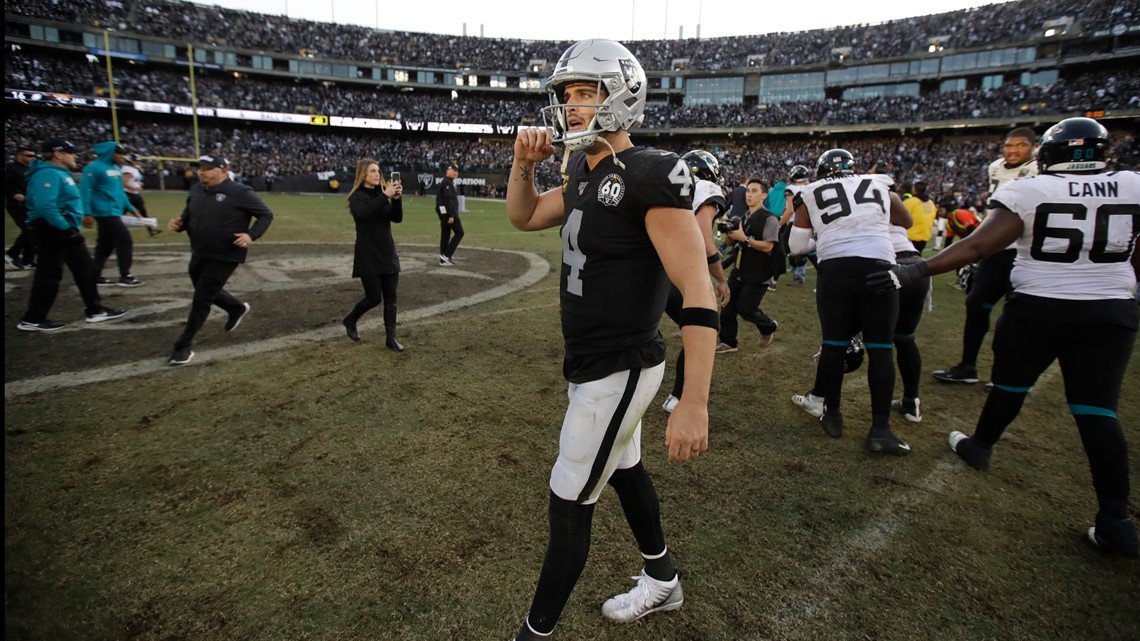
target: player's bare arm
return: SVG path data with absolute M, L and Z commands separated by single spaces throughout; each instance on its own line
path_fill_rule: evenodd
M 1003 208 L 992 208 L 987 211 L 985 220 L 972 234 L 948 247 L 926 261 L 931 274 L 943 273 L 1002 251 L 1021 236 L 1024 228 L 1022 219 L 1012 212 Z
M 536 231 L 557 226 L 563 223 L 564 207 L 560 190 L 552 189 L 540 195 L 534 181 L 535 164 L 549 158 L 554 152 L 549 133 L 545 128 L 523 128 L 518 132 L 514 147 L 514 159 L 508 183 L 506 202 L 509 220 L 515 228 L 524 231 Z
M 890 220 L 891 224 L 903 227 L 909 229 L 913 224 L 913 218 L 910 213 L 908 208 L 903 204 L 901 198 L 895 192 L 890 192 Z
M 714 205 L 706 205 L 699 208 L 695 216 L 704 241 L 706 258 L 709 274 L 715 281 L 716 294 L 722 306 L 727 305 L 730 299 L 730 293 L 725 274 L 720 259 L 719 252 L 712 235 L 712 225 L 719 209 Z
M 682 340 L 686 355 L 685 374 L 685 393 L 669 419 L 665 437 L 670 460 L 682 462 L 693 459 L 708 449 L 708 415 L 707 408 L 717 334 L 716 329 L 696 324 L 682 326 Z M 695 217 L 684 209 L 658 207 L 650 209 L 646 216 L 646 229 L 668 275 L 683 295 L 683 309 L 700 308 L 714 312 L 717 308 L 714 293 L 708 275 L 702 238 Z

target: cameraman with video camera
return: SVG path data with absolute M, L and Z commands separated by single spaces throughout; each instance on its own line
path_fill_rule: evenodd
M 720 354 L 737 351 L 737 315 L 755 325 L 760 332 L 759 347 L 766 347 L 772 343 L 778 325 L 760 309 L 773 269 L 773 252 L 779 241 L 779 217 L 762 206 L 767 196 L 768 186 L 757 177 L 748 180 L 745 194 L 748 210 L 744 217 L 727 217 L 717 223 L 719 231 L 725 235 L 729 247 L 738 247 L 728 281 L 730 296 L 729 301 L 721 310 L 720 342 L 715 351 Z

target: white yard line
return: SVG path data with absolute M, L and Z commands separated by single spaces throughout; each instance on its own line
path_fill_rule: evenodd
M 149 359 L 100 368 L 70 372 L 5 383 L 5 397 L 9 398 L 53 390 L 122 379 L 155 373 L 172 369 L 164 359 Z M 520 291 L 537 283 L 549 273 L 550 265 L 544 258 L 529 252 L 506 250 L 485 250 L 515 254 L 527 258 L 528 268 L 524 273 L 506 283 L 472 295 L 401 313 L 401 325 L 419 324 L 438 315 L 492 300 Z M 186 367 L 193 367 L 206 363 L 227 361 L 267 352 L 313 344 L 344 337 L 344 329 L 339 325 L 285 336 L 209 350 L 195 351 L 194 361 Z M 361 328 L 379 327 L 383 322 L 378 319 L 360 323 Z M 522 308 L 516 311 L 535 308 Z

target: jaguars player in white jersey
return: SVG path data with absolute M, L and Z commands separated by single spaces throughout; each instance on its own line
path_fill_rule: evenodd
M 1059 360 L 1067 399 L 1088 458 L 1099 509 L 1087 538 L 1097 546 L 1111 552 L 1133 556 L 1140 553 L 1136 529 L 1128 511 L 1129 473 L 1126 439 L 1116 413 L 1120 391 L 1140 321 L 1140 311 L 1133 298 L 1140 258 L 1135 248 L 1140 231 L 1140 174 L 1134 171 L 1105 171 L 1109 134 L 1095 119 L 1070 117 L 1045 131 L 1038 148 L 1039 176 L 1004 183 L 991 195 L 987 219 L 972 235 L 926 261 L 897 267 L 870 276 L 868 285 L 889 290 L 1003 250 L 1011 242 L 1016 242 L 1017 257 L 1012 272 L 1012 290 L 997 325 L 994 340 L 993 390 L 989 394 L 972 436 L 951 431 L 949 445 L 973 469 L 988 470 L 994 445 L 1019 412 L 1031 387 L 1054 360 Z
M 671 280 L 684 296 L 680 319 L 685 353 L 685 393 L 668 419 L 665 436 L 670 461 L 693 460 L 708 449 L 708 398 L 719 317 L 705 258 L 705 247 L 692 210 L 693 184 L 687 164 L 675 154 L 634 146 L 627 131 L 643 121 L 648 82 L 640 64 L 625 47 L 614 41 L 597 39 L 576 43 L 561 56 L 546 86 L 552 104 L 543 110 L 552 128 L 525 128 L 517 134 L 507 196 L 507 213 L 513 226 L 527 232 L 561 226 L 562 252 L 560 298 L 569 404 L 561 430 L 559 453 L 550 476 L 549 542 L 532 603 L 516 638 L 522 641 L 549 639 L 587 559 L 593 507 L 607 482 L 616 492 L 639 549 L 643 568 L 635 588 L 605 601 L 601 612 L 608 618 L 625 623 L 654 612 L 678 609 L 684 596 L 665 540 L 655 488 L 641 461 L 640 419 L 658 390 L 664 371 L 664 340 L 658 330 Z M 533 182 L 534 166 L 554 154 L 553 144 L 565 145 L 563 187 L 538 194 Z
M 895 376 L 893 356 L 893 337 L 898 311 L 898 294 L 886 301 L 868 290 L 864 282 L 866 275 L 894 264 L 895 254 L 889 234 L 890 224 L 911 227 L 911 216 L 897 195 L 890 190 L 894 180 L 883 174 L 857 175 L 853 155 L 842 148 L 824 152 L 817 164 L 816 181 L 802 188 L 794 198 L 796 213 L 788 244 L 793 254 L 804 254 L 810 249 L 813 230 L 817 257 L 817 308 L 822 334 L 822 346 L 817 368 L 815 392 L 823 396 L 824 410 L 820 420 L 825 433 L 834 438 L 842 437 L 843 423 L 840 405 L 845 356 L 853 336 L 861 331 L 868 359 L 868 378 L 871 394 L 872 422 L 865 444 L 870 451 L 900 455 L 909 454 L 910 446 L 895 436 L 889 427 Z
M 694 182 L 693 212 L 703 235 L 709 274 L 713 279 L 721 306 L 728 304 L 731 297 L 728 283 L 721 261 L 721 256 L 713 238 L 712 229 L 714 222 L 728 211 L 728 206 L 721 183 L 722 177 L 718 159 L 706 150 L 692 150 L 683 155 L 682 159 L 687 163 Z M 678 354 L 673 389 L 661 407 L 667 414 L 672 412 L 682 395 L 684 386 L 684 350 L 680 349 Z M 680 323 L 679 315 L 683 304 L 682 295 L 676 287 L 672 285 L 666 307 L 666 314 L 675 322 Z
M 962 355 L 959 363 L 949 369 L 932 371 L 933 377 L 943 382 L 957 382 L 971 384 L 978 382 L 977 360 L 985 335 L 989 331 L 991 310 L 1010 291 L 1010 275 L 1016 254 L 1014 243 L 1004 250 L 981 260 L 972 274 L 972 282 L 965 301 L 966 312 L 962 335 L 963 340 Z M 989 188 L 991 194 L 1002 185 L 1014 180 L 1037 175 L 1038 166 L 1034 156 L 1036 133 L 1030 128 L 1022 127 L 1009 131 L 1003 145 L 1003 157 L 996 160 L 988 166 Z

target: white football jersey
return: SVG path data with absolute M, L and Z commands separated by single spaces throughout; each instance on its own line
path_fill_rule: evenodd
M 918 251 L 908 237 L 908 229 L 897 225 L 891 224 L 889 230 L 890 238 L 892 243 L 893 251 L 897 254 L 905 252 L 916 252 Z
M 999 158 L 991 163 L 988 168 L 989 184 L 989 190 L 991 194 L 1000 186 L 1012 180 L 1038 175 L 1037 160 L 1032 160 L 1017 167 L 1007 169 L 1004 158 Z
M 1037 160 L 1032 160 L 1017 167 L 1011 168 L 1006 167 L 1004 158 L 999 158 L 993 162 L 988 167 L 990 197 L 1001 185 L 1014 180 L 1038 175 Z M 1007 250 L 1016 248 L 1016 243 L 1007 246 Z
M 991 206 L 1004 208 L 1018 215 L 1023 221 L 1024 229 L 1016 244 L 1017 255 L 1010 281 L 1015 291 L 1036 296 L 1073 300 L 1132 299 L 1136 276 L 1129 261 L 1140 229 L 1140 174 L 1132 170 L 1088 175 L 1072 174 L 1047 174 L 1003 184 L 991 197 Z
M 124 186 L 124 188 L 128 193 L 139 194 L 142 188 L 142 179 L 140 170 L 130 165 L 123 165 L 121 169 Z
M 861 257 L 883 260 L 893 264 L 895 252 L 890 237 L 890 188 L 894 183 L 891 177 L 880 174 L 869 174 L 819 180 L 803 187 L 799 195 L 806 207 L 817 238 L 816 251 L 819 261 L 845 257 Z
M 711 181 L 705 180 L 698 180 L 695 185 L 694 190 L 692 211 L 695 213 L 702 207 L 707 204 L 713 204 L 717 209 L 717 216 L 724 213 L 728 207 L 723 190 L 719 185 Z

